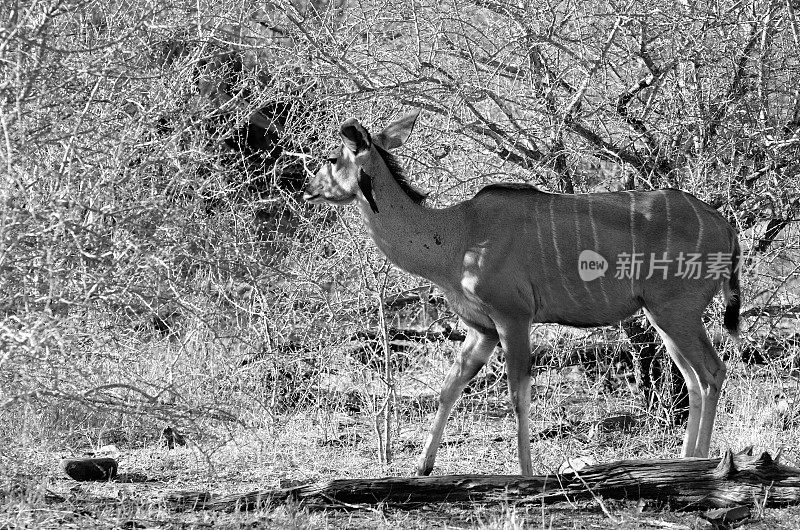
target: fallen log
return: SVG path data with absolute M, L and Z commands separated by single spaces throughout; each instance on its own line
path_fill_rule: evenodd
M 552 503 L 590 499 L 598 497 L 618 499 L 653 499 L 683 510 L 718 508 L 752 504 L 756 500 L 766 506 L 780 506 L 800 503 L 800 469 L 778 463 L 767 453 L 756 456 L 726 452 L 721 459 L 688 459 L 626 460 L 591 466 L 576 472 L 528 477 L 497 475 L 459 475 L 420 477 L 391 477 L 376 479 L 336 479 L 319 483 L 212 498 L 206 493 L 173 493 L 166 498 L 188 509 L 239 511 L 270 507 L 285 502 L 296 502 L 311 509 L 339 508 L 354 509 L 380 504 L 400 508 L 413 508 L 432 503 Z

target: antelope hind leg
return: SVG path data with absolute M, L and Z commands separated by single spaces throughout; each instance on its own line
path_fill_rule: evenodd
M 668 352 L 684 377 L 689 395 L 689 416 L 681 454 L 682 457 L 708 457 L 710 443 L 720 390 L 726 374 L 726 368 L 709 340 L 699 315 L 682 315 L 681 319 L 674 316 L 680 313 L 672 313 L 672 318 L 668 320 L 649 311 L 645 311 L 648 318 L 658 332 L 664 342 Z
M 719 356 L 701 325 L 697 335 L 698 352 L 703 362 L 698 372 L 701 382 L 702 411 L 694 456 L 708 458 L 711 438 L 721 389 L 727 372 L 726 366 Z

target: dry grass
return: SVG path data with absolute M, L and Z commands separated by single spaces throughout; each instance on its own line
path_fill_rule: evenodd
M 284 486 L 290 483 L 349 477 L 401 476 L 412 472 L 430 417 L 430 407 L 405 412 L 401 406 L 393 461 L 390 465 L 379 464 L 372 414 L 311 408 L 271 417 L 264 427 L 211 428 L 201 433 L 189 433 L 190 444 L 170 451 L 154 436 L 118 441 L 120 473 L 143 473 L 149 481 L 140 483 L 77 483 L 65 477 L 58 468 L 59 459 L 94 449 L 112 440 L 104 437 L 66 440 L 36 428 L 36 415 L 29 413 L 26 429 L 5 428 L 27 436 L 4 441 L 3 464 L 9 471 L 1 486 L 0 524 L 9 527 L 140 527 L 167 528 L 175 526 L 230 528 L 257 525 L 286 528 L 370 527 L 453 528 L 585 528 L 615 524 L 623 528 L 694 527 L 698 513 L 674 513 L 654 503 L 604 502 L 605 513 L 596 502 L 572 505 L 438 506 L 408 511 L 381 508 L 345 511 L 309 512 L 295 505 L 238 514 L 175 511 L 162 497 L 176 491 L 205 491 L 218 495 Z M 679 451 L 681 431 L 666 428 L 653 418 L 627 432 L 604 432 L 592 427 L 594 422 L 620 410 L 636 411 L 637 398 L 597 391 L 591 376 L 573 367 L 549 370 L 546 379 L 551 391 L 540 396 L 531 410 L 535 434 L 559 422 L 573 422 L 575 429 L 562 436 L 534 438 L 532 448 L 536 473 L 554 472 L 564 460 L 580 457 L 597 463 L 626 458 L 672 457 Z M 797 419 L 774 403 L 774 390 L 796 383 L 790 374 L 778 375 L 768 368 L 732 363 L 711 452 L 718 455 L 726 448 L 738 450 L 750 444 L 774 454 L 781 450 L 785 463 L 799 461 L 795 441 L 799 435 Z M 506 404 L 504 385 L 494 385 L 464 397 L 450 422 L 435 473 L 517 473 L 514 418 Z M 800 509 L 754 510 L 750 524 L 767 528 L 791 528 L 797 523 Z

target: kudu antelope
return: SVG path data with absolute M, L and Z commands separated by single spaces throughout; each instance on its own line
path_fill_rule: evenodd
M 714 208 L 685 192 L 670 190 L 566 195 L 543 192 L 532 186 L 516 184 L 490 184 L 468 200 L 440 210 L 423 206 L 424 195 L 410 187 L 396 159 L 388 151 L 402 145 L 411 133 L 417 115 L 410 115 L 395 122 L 373 136 L 355 119 L 346 120 L 339 129 L 343 145 L 334 151 L 306 187 L 305 200 L 339 205 L 356 201 L 374 243 L 396 266 L 430 280 L 443 290 L 450 304 L 469 329 L 463 348 L 446 376 L 433 426 L 417 468 L 418 474 L 430 474 L 450 411 L 463 389 L 487 361 L 498 341 L 505 351 L 509 391 L 516 417 L 519 461 L 522 474 L 531 475 L 529 424 L 531 352 L 529 334 L 531 323 L 556 323 L 584 327 L 613 324 L 642 308 L 686 380 L 691 406 L 681 455 L 707 458 L 719 394 L 727 370 L 705 333 L 700 316 L 722 285 L 726 303 L 724 326 L 735 335 L 739 321 L 738 242 L 734 229 Z M 604 260 L 617 258 L 617 274 L 604 270 Z

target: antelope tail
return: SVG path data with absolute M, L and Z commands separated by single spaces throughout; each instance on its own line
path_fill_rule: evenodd
M 730 276 L 723 285 L 723 291 L 726 303 L 724 318 L 724 325 L 730 334 L 735 337 L 738 335 L 740 310 L 741 303 L 740 296 L 739 272 L 740 249 L 738 240 L 734 239 L 734 246 L 731 258 L 731 271 Z

